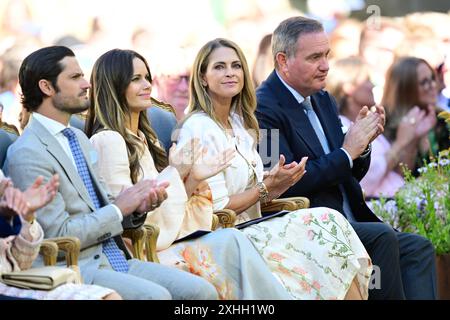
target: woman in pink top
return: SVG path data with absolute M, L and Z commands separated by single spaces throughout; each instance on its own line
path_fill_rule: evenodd
M 395 193 L 404 183 L 401 173 L 400 163 L 410 163 L 413 154 L 407 151 L 413 140 L 415 140 L 418 134 L 418 126 L 419 120 L 424 118 L 426 115 L 417 108 L 412 108 L 398 126 L 396 138 L 391 144 L 384 135 L 380 135 L 372 144 L 372 158 L 369 170 L 360 183 L 363 188 L 367 197 L 393 197 Z M 355 57 L 351 57 L 334 61 L 328 77 L 327 89 L 336 98 L 340 111 L 343 128 L 347 127 L 356 117 L 360 109 L 365 105 L 370 106 L 375 104 L 374 97 L 372 91 L 373 86 L 369 79 L 368 69 L 366 64 L 359 58 Z M 416 121 L 410 121 L 410 119 L 416 119 Z

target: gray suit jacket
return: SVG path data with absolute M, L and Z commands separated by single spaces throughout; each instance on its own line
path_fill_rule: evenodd
M 58 192 L 54 200 L 48 205 L 37 212 L 37 219 L 43 228 L 46 238 L 62 236 L 75 236 L 81 240 L 81 250 L 79 264 L 85 283 L 92 283 L 92 273 L 98 268 L 103 257 L 101 242 L 107 239 L 122 234 L 123 228 L 115 209 L 109 203 L 109 198 L 103 183 L 96 177 L 96 153 L 85 134 L 76 128 L 72 128 L 77 136 L 93 179 L 93 183 L 103 207 L 96 210 L 86 188 L 73 163 L 63 150 L 58 142 L 42 124 L 32 118 L 29 124 L 24 132 L 8 150 L 7 157 L 4 167 L 5 174 L 11 177 L 15 185 L 22 190 L 31 185 L 38 175 L 43 175 L 46 182 L 55 173 L 59 174 L 60 184 Z M 114 238 L 119 246 L 129 255 L 124 246 L 122 240 L 119 236 Z M 133 223 L 124 220 L 127 224 Z

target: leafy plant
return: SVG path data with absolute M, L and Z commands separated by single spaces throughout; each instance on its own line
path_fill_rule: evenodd
M 371 206 L 375 213 L 385 221 L 391 224 L 393 227 L 405 232 L 417 233 L 429 239 L 433 244 L 438 255 L 441 254 L 450 253 L 450 169 L 449 150 L 440 151 L 438 158 L 434 159 L 423 167 L 419 169 L 420 176 L 416 178 L 412 176 L 410 171 L 404 167 L 405 184 L 395 195 L 393 200 L 389 200 L 381 198 L 379 201 L 372 201 Z

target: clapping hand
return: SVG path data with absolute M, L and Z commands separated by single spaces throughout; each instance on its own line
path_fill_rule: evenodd
M 277 198 L 300 180 L 306 172 L 305 168 L 307 160 L 307 157 L 303 157 L 299 163 L 295 161 L 285 165 L 285 159 L 284 155 L 280 155 L 279 163 L 275 167 L 270 170 L 268 175 L 265 176 L 264 182 L 269 192 L 268 201 L 270 201 Z
M 18 189 L 11 186 L 5 188 L 2 196 L 0 200 L 0 215 L 8 219 L 12 218 L 18 214 L 22 216 L 27 215 L 28 211 L 29 213 L 28 205 L 23 193 Z
M 10 178 L 2 178 L 2 180 L 0 182 L 0 197 L 2 197 L 6 189 L 10 187 L 13 187 L 13 184 Z
M 231 165 L 231 161 L 235 156 L 235 152 L 236 152 L 234 148 L 229 148 L 215 155 L 208 155 L 208 150 L 206 145 L 199 150 L 197 155 L 194 156 L 194 164 L 191 169 L 189 173 L 189 177 L 199 182 L 200 182 L 214 176 Z
M 57 191 L 59 187 L 59 176 L 55 173 L 45 185 L 42 185 L 44 179 L 42 176 L 38 176 L 35 181 L 23 194 L 28 206 L 28 210 L 26 213 L 22 214 L 24 219 L 28 221 L 32 219 L 34 216 L 35 211 L 43 207 L 52 201 L 56 195 Z
M 199 138 L 193 138 L 190 140 L 180 148 L 177 148 L 177 144 L 173 143 L 169 151 L 169 165 L 175 167 L 179 173 L 181 179 L 184 179 L 190 172 L 195 160 L 195 157 L 201 155 L 201 147 Z
M 378 112 L 370 112 L 367 106 L 364 106 L 360 111 L 354 123 L 350 127 L 345 136 L 344 141 L 342 146 L 350 155 L 353 160 L 359 157 L 364 151 L 370 142 L 374 140 L 384 129 L 381 125 L 382 119 Z
M 156 180 L 143 179 L 132 186 L 122 190 L 116 197 L 114 203 L 120 210 L 124 217 L 128 216 L 135 212 L 144 213 L 152 210 L 159 206 L 167 197 L 166 189 L 169 185 L 169 182 L 162 182 L 158 184 Z
M 158 184 L 157 185 L 155 180 L 154 186 L 149 190 L 148 196 L 140 205 L 136 210 L 138 212 L 143 213 L 154 210 L 160 206 L 164 200 L 166 200 L 168 196 L 166 189 L 169 185 L 169 182 L 162 182 Z
M 34 217 L 35 211 L 46 205 L 55 197 L 59 184 L 59 179 L 58 175 L 53 175 L 46 185 L 42 185 L 43 177 L 39 176 L 32 185 L 25 192 L 21 192 L 19 189 L 13 188 L 11 181 L 8 179 L 3 179 L 0 183 L 0 193 L 2 197 L 0 201 L 0 211 L 2 215 L 10 218 L 17 214 L 20 214 L 24 220 L 31 221 Z
M 419 121 L 417 121 L 415 133 L 417 138 L 420 138 L 428 134 L 429 131 L 436 125 L 437 121 L 437 119 L 435 111 L 433 107 L 434 106 L 429 105 L 427 109 L 427 112 L 423 111 L 422 110 L 423 115 Z

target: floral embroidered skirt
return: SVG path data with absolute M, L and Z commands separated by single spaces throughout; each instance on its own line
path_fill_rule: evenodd
M 356 276 L 360 292 L 365 300 L 368 296 L 368 289 L 372 268 L 371 260 L 362 243 L 349 223 L 339 212 L 329 208 L 304 209 L 291 212 L 283 216 L 264 221 L 247 227 L 242 230 L 257 248 L 274 274 L 278 277 L 292 296 L 296 299 L 343 299 Z
M 273 274 L 261 256 L 246 236 L 241 232 L 235 229 L 221 229 L 192 240 L 183 241 L 173 245 L 167 249 L 157 252 L 160 263 L 176 267 L 180 269 L 202 277 L 214 285 L 218 293 L 220 299 L 262 300 L 267 299 L 293 299 Z

